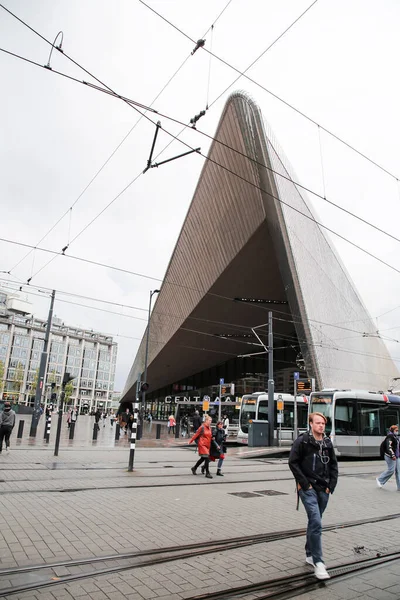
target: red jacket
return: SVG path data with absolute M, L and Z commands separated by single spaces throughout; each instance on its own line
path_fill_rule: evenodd
M 190 445 L 194 440 L 198 438 L 198 455 L 209 455 L 212 437 L 211 427 L 203 424 L 198 429 L 189 442 Z

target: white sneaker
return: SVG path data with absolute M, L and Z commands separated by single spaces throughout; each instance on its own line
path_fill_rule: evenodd
M 314 563 L 312 556 L 306 556 L 306 562 L 309 566 L 310 565 L 314 567 L 315 566 Z
M 384 487 L 383 486 L 380 482 L 378 478 L 376 478 L 377 487 L 380 488 Z
M 324 563 L 320 562 L 319 562 L 315 564 L 315 575 L 317 579 L 322 580 L 329 579 L 330 577 L 325 567 Z
M 6 447 L 6 452 L 9 453 L 10 452 L 10 448 L 8 447 Z

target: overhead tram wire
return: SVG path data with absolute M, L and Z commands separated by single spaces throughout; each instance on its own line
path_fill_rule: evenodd
M 400 274 L 400 270 L 348 239 L 315 219 L 292 206 L 259 186 L 236 173 L 235 172 L 200 152 L 196 152 L 205 159 L 213 163 L 253 187 L 260 190 L 267 195 L 301 215 L 307 219 L 312 221 L 349 244 L 396 272 Z M 327 199 L 287 177 L 270 169 L 279 176 L 283 177 L 289 181 L 294 185 L 299 187 L 332 204 L 338 208 L 382 233 L 400 243 L 400 239 L 379 228 L 344 208 L 329 201 Z M 163 131 L 191 150 L 195 150 L 193 147 L 179 139 L 173 134 L 164 128 Z M 149 118 L 149 117 L 136 108 L 136 104 L 127 104 L 131 106 L 151 122 L 155 125 L 157 124 Z M 83 233 L 87 228 L 91 224 L 103 213 L 105 209 L 103 209 L 100 214 L 95 217 L 74 239 Z M 133 183 L 133 179 L 117 197 L 112 200 L 106 208 L 107 208 Z M 176 122 L 182 123 L 164 115 L 160 115 Z M 37 66 L 44 68 L 40 64 L 29 61 Z M 202 132 L 198 132 L 212 139 L 212 137 Z M 243 154 L 233 148 L 229 148 L 235 152 L 241 154 Z M 32 276 L 36 276 L 46 265 Z M 250 160 L 257 163 L 255 160 L 243 155 Z M 9 53 L 18 58 L 21 58 L 13 53 Z M 62 251 L 55 254 L 59 255 L 63 255 Z M 72 78 L 79 83 L 83 83 L 81 81 Z M 218 140 L 214 140 L 218 143 L 224 144 Z M 57 73 L 54 69 L 51 73 Z M 148 108 L 144 106 L 144 110 L 148 110 Z M 136 179 L 142 174 L 139 173 L 136 178 Z M 269 168 L 264 165 L 260 165 L 266 168 Z M 121 98 L 120 96 L 115 95 L 116 97 Z
M 274 337 L 290 344 L 295 343 L 299 344 L 305 343 L 312 348 L 320 348 L 373 358 L 387 360 L 400 361 L 400 357 L 391 357 L 349 350 L 338 346 L 325 344 L 321 342 L 311 343 L 296 337 L 287 336 L 283 334 L 275 334 Z M 187 331 L 193 333 L 237 343 L 260 346 L 259 344 L 222 336 L 207 332 L 181 327 L 177 330 Z M 187 317 L 190 319 L 210 323 L 221 324 L 235 330 L 243 330 L 250 331 L 250 327 L 229 323 L 224 323 L 193 317 Z M 60 302 L 68 303 L 74 305 L 90 308 L 108 313 L 114 314 L 119 317 L 138 318 L 133 316 L 117 313 L 96 307 L 92 307 L 69 301 L 63 300 L 59 298 Z M 232 356 L 237 356 L 235 353 L 209 349 L 191 347 L 194 349 L 208 351 Z M 93 299 L 97 301 L 124 307 L 125 308 L 138 308 L 109 301 Z M 105 335 L 117 337 L 124 337 L 140 341 L 144 338 L 139 338 L 110 333 Z M 164 313 L 153 313 L 162 316 L 179 319 L 182 317 Z M 55 290 L 59 294 L 66 294 L 71 296 L 89 298 L 75 294 Z M 274 317 L 274 320 L 295 323 L 295 321 Z M 168 342 L 153 340 L 150 341 L 159 344 L 164 345 Z M 39 295 L 32 292 L 30 288 L 26 293 L 36 296 Z M 363 332 L 353 331 L 362 336 Z M 287 345 L 279 348 L 280 349 L 287 348 Z M 292 363 L 288 361 L 280 361 L 290 364 Z M 147 309 L 138 309 L 140 310 L 147 311 Z M 399 340 L 392 340 L 399 343 Z M 179 346 L 190 348 L 189 346 Z M 145 321 L 147 319 L 138 319 Z M 50 287 L 47 291 L 50 292 Z M 330 324 L 325 324 L 331 326 Z
M 264 86 L 241 71 L 230 63 L 209 50 L 205 46 L 201 49 L 210 54 L 219 61 L 245 78 L 258 87 L 263 90 L 295 112 L 316 126 L 320 128 L 335 139 L 388 175 L 399 182 L 399 177 L 390 172 L 390 171 L 372 159 L 339 136 L 310 117 L 305 113 Z M 191 37 L 148 4 L 142 0 L 138 1 L 145 6 L 151 11 L 186 38 L 193 43 L 196 43 Z
M 207 138 L 275 174 L 275 175 L 284 179 L 301 189 L 324 201 L 396 242 L 400 243 L 400 239 L 363 218 L 308 187 L 279 172 L 221 141 L 208 134 L 197 129 L 193 130 Z M 146 111 L 151 111 L 159 116 L 178 124 L 183 125 L 183 129 L 176 136 L 163 127 L 163 131 L 172 137 L 171 143 L 176 140 L 194 152 L 194 148 L 179 138 L 179 136 L 185 128 L 193 129 L 187 124 L 135 101 L 88 83 L 66 75 L 53 69 L 50 73 L 60 74 L 78 83 L 88 85 L 98 91 L 107 93 L 116 98 L 122 100 L 129 106 L 135 110 L 143 117 L 147 119 L 154 125 L 157 124 L 144 113 L 140 112 L 139 107 Z M 111 202 L 80 231 L 70 243 L 76 239 L 106 210 L 112 205 L 114 201 L 130 187 L 142 174 L 142 170 Z M 274 196 L 270 193 L 235 173 L 212 159 L 197 151 L 198 154 L 245 181 L 254 187 L 257 187 L 266 194 L 284 204 L 284 201 Z M 286 203 L 287 206 L 305 217 L 314 221 L 319 225 L 348 242 L 354 244 L 347 239 L 341 236 L 297 209 Z M 46 68 L 45 66 L 0 48 L 0 51 L 4 52 L 22 60 L 26 60 L 30 63 L 41 68 Z M 374 255 L 356 245 L 354 246 L 372 256 Z M 35 276 L 48 265 L 44 265 L 34 276 Z M 388 266 L 388 264 L 375 256 L 379 261 Z M 156 156 L 158 156 L 171 144 L 169 144 Z M 64 255 L 61 250 L 57 255 Z M 86 72 L 86 68 L 80 67 Z M 51 263 L 53 259 L 46 264 Z
M 113 202 L 131 186 L 143 173 L 141 172 L 123 190 L 85 227 L 74 237 L 72 241 L 68 241 L 67 248 L 106 210 L 110 207 Z M 104 167 L 140 121 L 146 115 L 139 113 L 141 116 L 127 135 L 117 147 L 109 158 L 85 188 L 73 205 L 74 206 L 79 199 L 81 197 Z M 131 105 L 131 101 L 117 95 L 113 90 L 76 62 L 63 51 L 63 55 L 105 87 L 114 95 Z M 7 8 L 0 4 L 1 7 L 42 39 L 53 47 L 52 43 Z M 191 55 L 189 55 L 152 102 L 154 103 L 185 64 Z M 226 5 L 213 22 L 213 23 L 203 36 L 204 37 L 220 18 L 233 0 L 228 0 Z M 27 280 L 29 281 L 53 261 L 56 257 L 55 255 L 51 260 Z M 81 82 L 101 91 L 107 91 L 86 82 Z M 152 109 L 151 106 L 147 107 L 143 104 L 142 107 L 153 112 L 157 112 Z M 53 229 L 68 212 L 67 211 L 50 231 Z M 57 254 L 64 255 L 64 250 Z M 49 235 L 46 234 L 39 243 Z M 60 74 L 58 71 L 51 71 Z M 9 53 L 16 57 L 17 55 Z M 15 268 L 15 265 L 9 272 Z M 33 63 L 34 61 L 27 61 Z M 22 259 L 18 264 L 24 260 Z
M 147 106 L 118 94 L 84 67 L 78 63 L 63 51 L 63 55 L 87 74 L 101 84 L 103 88 L 94 85 L 87 82 L 81 81 L 60 72 L 52 70 L 55 74 L 60 74 L 77 82 L 83 84 L 88 85 L 94 89 L 111 95 L 123 101 L 134 109 L 151 122 L 155 124 L 147 115 L 140 112 L 138 108 L 158 114 L 159 116 L 181 125 L 189 129 L 189 125 L 182 122 Z M 195 129 L 198 133 L 244 157 L 274 173 L 274 174 L 287 180 L 296 186 L 327 202 L 336 208 L 341 210 L 371 227 L 395 241 L 400 242 L 400 239 L 393 235 L 351 212 L 309 188 L 274 170 L 270 167 L 259 162 L 254 159 L 207 134 L 199 130 Z M 311 121 L 318 127 L 334 137 L 380 168 L 385 171 L 385 169 L 351 146 L 324 127 L 302 113 L 299 113 Z M 51 42 L 4 6 L 0 4 L 4 9 L 48 44 L 54 46 Z M 0 49 L 18 58 L 22 58 L 35 65 L 45 69 L 44 66 L 10 52 Z M 192 150 L 193 148 L 163 128 L 166 133 Z M 154 12 L 161 18 L 165 20 L 159 13 L 146 4 L 143 0 L 138 0 L 148 8 Z M 234 67 L 226 63 L 230 67 L 235 70 L 242 76 L 253 81 L 246 75 Z M 398 181 L 396 176 L 386 171 L 390 175 Z M 195 43 L 189 36 L 181 32 L 186 37 Z M 217 21 L 229 4 L 228 4 L 218 17 Z M 218 60 L 223 60 L 213 54 Z M 77 235 L 81 235 L 85 229 L 84 229 Z M 293 106 L 289 105 L 292 109 L 297 110 Z M 202 48 L 207 52 L 210 52 L 204 47 Z M 176 28 L 173 24 L 167 21 L 172 26 Z M 97 219 L 95 218 L 88 226 Z M 279 100 L 284 101 L 277 97 Z
M 314 219 L 310 219 L 312 220 L 318 224 L 319 226 L 323 227 L 335 235 L 339 236 L 342 239 L 346 241 L 360 250 L 364 252 L 370 256 L 374 258 L 383 264 L 396 271 L 397 272 L 399 272 L 399 270 L 380 259 L 371 253 L 370 253 L 352 242 L 351 241 L 323 225 L 319 223 Z M 235 173 L 232 172 L 221 165 L 220 165 L 215 161 L 211 161 L 213 162 L 222 168 L 229 171 L 234 175 L 241 178 L 242 179 L 246 182 L 255 187 L 259 187 L 254 185 L 252 182 L 248 182 L 245 178 L 242 178 Z M 300 214 L 307 218 L 311 218 L 307 215 L 306 215 L 300 211 L 289 205 L 286 205 L 290 208 L 291 208 Z M 112 94 L 125 101 L 127 101 L 128 100 L 112 92 Z M 138 103 L 134 103 L 133 101 L 129 101 L 128 104 L 134 108 L 133 104 L 138 105 Z M 24 59 L 33 64 L 35 64 L 38 66 L 42 66 L 37 63 L 34 63 L 34 61 L 29 61 L 28 59 Z M 258 188 L 262 191 L 273 197 L 272 194 L 268 193 L 266 190 L 262 190 L 262 188 Z M 80 83 L 83 83 L 78 80 L 74 78 L 67 76 L 69 78 Z M 283 201 L 278 198 L 275 198 L 281 203 L 285 204 Z M 103 90 L 95 86 L 94 85 L 95 89 L 99 89 L 101 91 L 106 91 L 108 90 Z M 19 56 L 9 52 L 8 53 L 18 57 L 19 59 L 20 57 Z M 146 111 L 148 107 L 141 105 Z M 41 38 L 45 39 L 45 38 L 36 32 Z M 168 131 L 167 133 L 173 137 L 176 137 L 171 134 Z M 17 17 L 16 18 L 25 24 L 22 20 Z M 12 14 L 14 14 L 12 12 L 7 9 L 6 10 Z M 47 40 L 45 40 L 45 41 L 51 45 L 51 43 Z M 76 64 L 79 64 L 72 60 L 73 59 L 69 59 Z M 205 158 L 209 160 L 211 160 L 207 157 L 203 157 Z M 28 27 L 34 31 L 32 28 L 27 25 Z M 81 68 L 87 72 L 82 66 Z M 149 119 L 149 120 L 154 124 L 154 122 Z M 178 140 L 182 143 L 185 143 L 180 140 Z M 191 147 L 186 144 L 185 145 L 189 147 Z M 60 74 L 65 75 L 61 73 L 57 73 Z M 156 111 L 151 111 L 154 112 L 158 112 Z M 146 114 L 146 118 L 148 118 L 147 116 Z M 332 133 L 330 132 L 328 131 L 328 133 Z M 69 58 L 68 55 L 67 58 Z M 54 72 L 56 71 L 51 71 Z
M 139 118 L 115 148 L 100 168 L 81 192 L 71 206 L 57 221 L 36 244 L 37 247 L 56 227 L 63 219 L 75 206 L 117 152 L 131 134 L 136 127 L 143 118 L 141 115 Z M 151 108 L 181 70 L 184 66 L 191 56 L 191 54 L 189 54 L 168 80 L 166 84 L 162 88 L 155 97 L 149 106 Z M 9 271 L 9 274 L 20 265 L 34 250 L 30 250 L 27 254 L 18 261 Z M 232 0 L 229 0 L 225 7 L 219 14 L 213 23 L 212 28 L 228 7 Z M 202 38 L 206 35 L 210 29 L 210 28 L 203 34 Z M 68 246 L 71 244 L 68 238 Z
M 251 63 L 235 80 L 218 95 L 209 106 L 210 109 L 227 91 L 259 61 L 279 40 L 295 25 L 299 22 L 318 1 L 319 0 L 315 0 L 284 30 L 256 59 L 254 59 Z M 210 57 L 213 56 L 211 49 L 210 53 Z

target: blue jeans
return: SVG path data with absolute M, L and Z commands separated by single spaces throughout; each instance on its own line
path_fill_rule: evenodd
M 385 454 L 385 459 L 387 466 L 387 470 L 385 471 L 377 478 L 381 485 L 384 485 L 392 476 L 395 473 L 397 488 L 400 492 L 400 458 L 396 458 L 396 460 L 394 460 Z
M 305 491 L 301 489 L 299 491 L 299 496 L 305 508 L 308 518 L 308 522 L 305 548 L 307 556 L 312 556 L 314 563 L 323 562 L 322 551 L 322 542 L 321 538 L 322 528 L 322 516 L 327 506 L 329 498 L 329 494 L 324 491 L 317 492 L 312 488 Z

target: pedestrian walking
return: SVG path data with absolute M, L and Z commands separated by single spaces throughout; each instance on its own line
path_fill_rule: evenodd
M 385 459 L 388 468 L 376 479 L 377 485 L 381 489 L 394 474 L 396 479 L 397 491 L 400 491 L 400 445 L 399 430 L 397 425 L 393 425 L 389 428 L 389 432 L 385 439 L 381 445 L 381 458 Z
M 198 441 L 198 452 L 200 457 L 195 466 L 191 468 L 193 475 L 197 475 L 196 471 L 199 466 L 204 462 L 204 470 L 202 469 L 203 474 L 205 471 L 205 478 L 213 478 L 209 471 L 209 461 L 210 449 L 212 437 L 211 424 L 212 420 L 210 416 L 206 415 L 204 423 L 200 426 L 189 442 L 190 444 L 197 439 Z
M 228 437 L 229 431 L 229 419 L 226 413 L 223 417 L 223 428 L 225 431 L 226 437 Z
M 292 447 L 289 458 L 289 466 L 295 478 L 297 485 L 298 500 L 301 499 L 308 517 L 308 522 L 305 547 L 306 553 L 306 563 L 314 567 L 316 578 L 321 580 L 330 578 L 325 566 L 322 553 L 322 516 L 327 506 L 330 494 L 334 492 L 338 477 L 338 464 L 331 440 L 325 434 L 326 417 L 322 413 L 314 412 L 309 415 L 309 422 L 310 430 L 297 438 Z
M 176 423 L 174 416 L 171 414 L 168 418 L 168 433 L 170 434 L 172 429 L 172 433 L 175 433 L 175 429 Z
M 5 441 L 6 452 L 9 452 L 10 448 L 10 436 L 14 427 L 15 423 L 15 412 L 11 408 L 10 402 L 5 402 L 3 411 L 0 415 L 0 453 L 2 452 L 3 440 Z
M 188 433 L 188 419 L 186 415 L 183 415 L 180 422 L 181 435 L 182 437 L 186 437 Z
M 223 463 L 225 458 L 226 450 L 226 434 L 223 425 L 223 421 L 218 421 L 212 437 L 212 440 L 210 452 L 210 460 L 214 460 L 218 459 L 216 476 L 223 476 L 222 469 Z M 202 473 L 204 468 L 202 467 Z
M 196 410 L 193 417 L 192 421 L 193 425 L 193 433 L 195 433 L 202 424 L 202 420 L 199 414 L 199 412 L 200 411 Z M 198 449 L 198 441 L 196 438 L 195 443 L 196 444 L 195 453 L 196 453 Z
M 110 424 L 112 428 L 115 420 L 115 416 L 113 408 L 110 413 Z
M 120 424 L 124 429 L 126 435 L 127 433 L 128 425 L 129 421 L 129 409 L 127 408 L 124 414 L 123 412 L 120 418 Z
M 104 410 L 102 415 L 103 423 L 103 427 L 105 427 L 106 426 L 107 412 L 108 411 Z
M 67 426 L 69 430 L 71 422 L 71 417 L 73 410 L 73 408 L 71 408 L 68 410 L 67 419 Z

